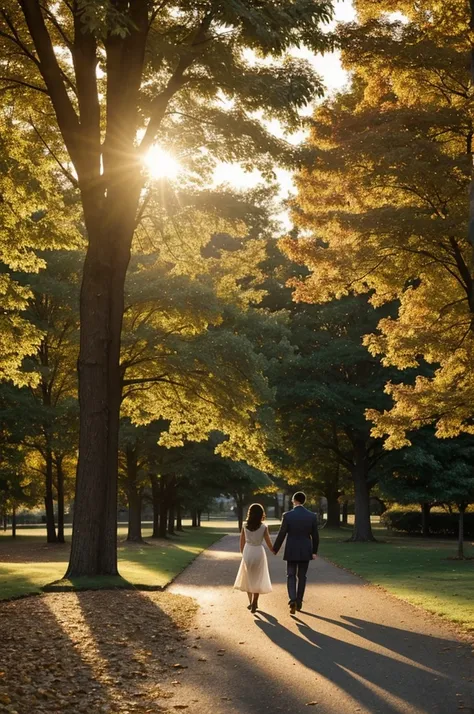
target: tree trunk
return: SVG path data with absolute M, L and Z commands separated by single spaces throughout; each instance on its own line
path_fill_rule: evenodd
M 182 510 L 180 502 L 178 501 L 176 505 L 176 530 L 183 533 L 184 529 L 182 523 Z
M 192 509 L 192 526 L 193 528 L 197 528 L 198 526 L 198 520 L 197 511 L 196 509 Z
M 6 510 L 4 510 L 3 513 L 3 530 L 4 532 L 7 531 L 8 519 Z
M 239 532 L 242 530 L 243 522 L 243 506 L 244 508 L 243 498 L 242 494 L 237 494 L 235 498 L 236 502 L 236 506 Z
M 198 527 L 201 527 L 202 515 L 202 510 L 200 509 L 198 509 L 197 514 L 198 523 Z
M 127 541 L 143 543 L 141 520 L 142 500 L 142 490 L 138 488 L 133 489 L 129 489 L 127 495 L 128 495 L 129 517 Z
M 458 508 L 459 508 L 458 534 L 458 551 L 457 556 L 460 560 L 465 558 L 464 553 L 464 515 L 466 508 L 466 504 L 459 504 Z
M 142 497 L 142 489 L 138 482 L 138 452 L 136 446 L 128 444 L 126 448 L 126 467 L 127 471 L 126 476 L 128 505 L 129 507 L 129 517 L 127 541 L 143 543 L 141 523 Z
M 355 519 L 353 532 L 350 541 L 364 542 L 375 541 L 371 528 L 370 513 L 370 488 L 367 482 L 367 472 L 363 462 L 354 465 L 351 473 L 353 478 L 355 494 Z
M 167 538 L 167 518 L 168 512 L 166 488 L 166 478 L 163 474 L 160 477 L 160 490 L 159 513 L 159 538 Z
M 57 541 L 54 512 L 53 485 L 53 458 L 51 450 L 52 449 L 46 448 L 45 465 L 46 469 L 45 478 L 45 494 L 44 499 L 46 515 L 47 543 L 56 543 Z
M 12 525 L 11 523 L 12 529 L 12 537 L 15 538 L 16 536 L 16 530 L 17 526 L 16 517 L 16 507 L 12 505 Z
M 153 527 L 152 538 L 160 538 L 159 527 L 159 518 L 160 496 L 160 489 L 159 480 L 156 475 L 152 475 L 151 478 L 152 498 L 153 512 Z
M 175 533 L 175 508 L 174 504 L 171 504 L 169 508 L 168 517 L 168 534 L 170 535 L 174 535 Z
M 120 348 L 124 303 L 124 284 L 129 261 L 136 205 L 130 207 L 130 198 L 124 193 L 125 176 L 120 182 L 118 176 L 115 190 L 111 189 L 107 199 L 111 208 L 108 216 L 98 210 L 86 216 L 89 244 L 84 265 L 80 299 L 80 348 L 78 365 L 80 417 L 79 452 L 76 485 L 72 546 L 67 576 L 118 575 L 117 560 L 117 512 L 119 419 L 122 393 L 122 376 L 120 370 Z M 83 189 L 83 202 L 86 207 L 88 198 Z
M 327 515 L 327 528 L 340 528 L 340 506 L 339 501 L 337 495 L 330 494 L 326 494 L 328 512 Z
M 432 507 L 430 503 L 425 502 L 421 504 L 422 524 L 422 533 L 423 537 L 430 537 L 430 512 Z
M 58 510 L 57 523 L 57 538 L 58 542 L 63 543 L 65 542 L 64 531 L 64 474 L 62 466 L 62 460 L 58 457 L 56 460 L 57 495 Z
M 349 504 L 348 499 L 344 499 L 343 503 L 342 504 L 342 525 L 347 526 L 348 524 L 348 506 Z

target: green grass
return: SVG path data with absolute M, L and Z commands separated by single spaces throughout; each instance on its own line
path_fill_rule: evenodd
M 225 534 L 220 528 L 207 527 L 199 530 L 189 530 L 165 541 L 149 541 L 150 545 L 129 544 L 121 541 L 118 550 L 120 578 L 81 578 L 72 580 L 62 580 L 67 566 L 70 545 L 47 545 L 44 541 L 44 533 L 36 531 L 25 531 L 14 540 L 0 536 L 0 600 L 23 596 L 40 592 L 46 586 L 50 590 L 94 589 L 114 587 L 135 587 L 141 589 L 162 588 L 170 582 L 202 551 Z M 145 529 L 143 534 L 148 537 L 151 533 Z
M 320 533 L 321 538 L 320 555 L 325 558 L 361 576 L 373 584 L 380 586 L 401 599 L 442 617 L 468 630 L 474 630 L 474 560 L 459 561 L 449 559 L 456 555 L 456 541 L 435 540 L 388 535 L 386 530 L 376 528 L 373 533 L 383 542 L 371 543 L 348 543 L 343 540 L 350 535 L 350 530 L 339 531 L 323 529 Z M 474 544 L 465 544 L 465 554 L 474 557 Z

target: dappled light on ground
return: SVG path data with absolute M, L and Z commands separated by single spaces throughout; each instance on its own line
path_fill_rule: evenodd
M 49 712 L 56 714 L 131 712 L 163 711 L 167 701 L 176 700 L 176 689 L 171 683 L 185 665 L 187 652 L 185 631 L 189 628 L 195 609 L 192 601 L 168 594 L 114 591 L 91 593 L 49 594 L 36 598 L 0 604 L 0 637 L 3 644 L 0 684 L 0 704 L 19 714 Z

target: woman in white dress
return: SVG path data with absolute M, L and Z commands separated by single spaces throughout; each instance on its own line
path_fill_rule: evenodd
M 258 607 L 258 599 L 260 594 L 270 593 L 272 589 L 267 559 L 263 544 L 264 539 L 271 552 L 273 545 L 269 535 L 268 527 L 264 524 L 265 514 L 263 507 L 259 504 L 252 504 L 248 510 L 247 519 L 240 536 L 240 551 L 242 555 L 242 559 L 234 585 L 235 589 L 247 592 L 249 600 L 248 609 L 254 613 Z

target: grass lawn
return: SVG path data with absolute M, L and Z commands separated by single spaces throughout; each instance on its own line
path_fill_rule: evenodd
M 165 586 L 193 560 L 199 553 L 224 535 L 225 531 L 217 527 L 208 527 L 194 530 L 190 529 L 165 541 L 148 541 L 149 545 L 129 544 L 123 541 L 125 529 L 119 527 L 119 568 L 122 579 L 113 578 L 79 579 L 73 582 L 61 581 L 57 587 L 68 589 L 77 588 L 96 588 L 116 585 L 141 588 L 155 588 Z M 69 553 L 69 544 L 45 544 L 45 534 L 42 529 L 26 529 L 20 531 L 14 542 L 8 535 L 0 537 L 0 600 L 40 592 L 43 587 L 61 579 L 66 570 Z M 151 531 L 145 527 L 143 536 L 150 537 Z
M 413 538 L 388 534 L 385 529 L 374 527 L 374 535 L 383 542 L 373 543 L 348 543 L 343 540 L 350 536 L 350 529 L 340 531 L 323 529 L 320 533 L 321 538 L 320 555 L 325 558 L 361 576 L 373 584 L 381 586 L 389 592 L 406 601 L 438 615 L 470 631 L 474 631 L 474 560 L 459 561 L 449 559 L 456 555 L 456 541 Z M 474 557 L 474 543 L 465 543 L 465 554 Z

